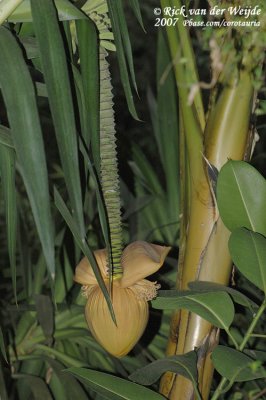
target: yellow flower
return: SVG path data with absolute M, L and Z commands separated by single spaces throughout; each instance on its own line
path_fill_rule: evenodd
M 144 279 L 158 270 L 162 265 L 171 247 L 160 246 L 142 241 L 138 241 L 130 244 L 124 249 L 121 262 L 123 270 L 122 277 L 113 281 L 111 298 L 116 319 L 116 326 L 111 317 L 106 301 L 98 284 L 91 266 L 87 258 L 83 258 L 76 268 L 74 280 L 83 285 L 82 289 L 88 300 L 85 309 L 85 315 L 90 331 L 97 341 L 111 354 L 117 357 L 122 357 L 128 353 L 138 341 L 142 335 L 147 325 L 149 313 L 148 301 L 156 297 L 157 291 L 160 286 L 155 282 L 151 282 Z M 104 281 L 108 286 L 107 253 L 107 249 L 96 250 L 94 254 Z

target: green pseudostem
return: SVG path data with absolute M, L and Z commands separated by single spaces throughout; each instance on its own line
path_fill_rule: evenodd
M 120 190 L 117 155 L 116 144 L 116 136 L 114 116 L 112 87 L 108 61 L 107 60 L 108 52 L 100 44 L 99 49 L 100 87 L 100 167 L 102 191 L 108 219 L 110 240 L 109 257 L 109 272 L 112 279 L 119 279 L 122 275 L 121 257 L 122 253 L 122 230 L 121 217 Z M 102 15 L 93 12 L 92 17 L 99 31 L 99 34 L 106 33 L 110 25 L 109 20 L 106 14 Z

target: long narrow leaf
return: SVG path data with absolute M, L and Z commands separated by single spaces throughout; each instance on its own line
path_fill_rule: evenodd
M 128 30 L 124 12 L 123 7 L 122 1 L 121 0 L 117 0 L 114 2 L 110 2 L 110 6 L 112 3 L 112 7 L 114 11 L 113 18 L 117 18 L 117 22 L 119 26 L 119 29 L 122 40 L 124 52 L 125 54 L 132 82 L 135 89 L 137 92 L 137 87 L 136 83 L 135 76 L 133 61 L 131 44 Z
M 1 54 L 0 67 L 0 84 L 6 107 L 19 167 L 28 195 L 48 268 L 52 277 L 54 276 L 54 238 L 53 225 L 51 217 L 47 170 L 42 136 L 33 84 L 28 70 L 23 58 L 21 50 L 12 34 L 6 28 L 0 27 L 0 50 Z
M 32 393 L 33 397 L 34 400 L 52 400 L 52 397 L 48 388 L 48 387 L 44 381 L 40 378 L 36 376 L 26 375 L 27 374 L 19 376 L 19 378 L 25 380 L 25 381 L 27 385 L 30 389 Z
M 58 16 L 60 20 L 70 20 L 86 18 L 86 16 L 68 0 L 55 0 L 55 4 L 58 12 Z M 23 0 L 22 4 L 19 5 L 13 13 L 9 16 L 8 21 L 13 23 L 24 22 L 32 22 L 32 15 L 30 3 L 30 0 Z
M 159 31 L 158 41 L 157 62 L 157 82 L 158 104 L 157 116 L 159 125 L 159 129 L 157 132 L 157 142 L 160 152 L 166 180 L 168 204 L 170 215 L 175 218 L 179 213 L 179 149 L 178 114 L 178 106 L 174 75 L 172 67 L 169 71 L 169 65 L 171 65 L 171 58 L 165 37 L 162 31 Z
M 101 191 L 101 187 L 97 179 L 96 173 L 94 171 L 93 166 L 90 159 L 88 154 L 81 140 L 80 141 L 80 148 L 83 155 L 84 159 L 87 164 L 89 172 L 92 178 L 95 185 L 95 188 L 97 200 L 97 204 L 101 226 L 103 233 L 106 246 L 110 243 L 109 232 L 108 222 L 106 209 L 104 203 L 103 197 Z
M 66 392 L 64 399 L 65 400 L 67 394 L 67 398 L 72 399 L 87 400 L 88 398 L 77 379 L 76 379 L 65 371 L 64 370 L 64 366 L 51 358 L 50 357 L 47 361 L 48 363 L 51 367 L 63 386 Z
M 56 188 L 54 190 L 55 204 L 68 226 L 74 237 L 77 244 L 83 253 L 88 259 L 91 265 L 98 283 L 104 295 L 110 311 L 112 317 L 115 322 L 115 317 L 113 309 L 111 300 L 108 292 L 103 280 L 93 253 L 89 247 L 87 243 L 81 236 L 78 228 L 63 200 Z
M 10 129 L 2 125 L 0 125 L 0 144 L 11 148 L 15 148 L 14 147 L 10 131 Z
M 16 254 L 17 220 L 17 205 L 16 198 L 15 175 L 15 166 L 16 158 L 14 149 L 4 145 L 0 145 L 0 170 L 3 194 L 4 196 L 5 208 L 6 224 L 7 232 L 8 250 L 11 269 L 12 282 L 13 286 L 14 295 L 17 302 L 16 287 Z
M 107 0 L 109 13 L 111 18 L 113 31 L 115 40 L 115 44 L 117 49 L 117 54 L 120 71 L 122 84 L 124 89 L 129 110 L 132 115 L 135 119 L 138 119 L 137 113 L 135 107 L 132 94 L 127 65 L 127 62 L 125 54 L 123 45 L 121 28 L 119 20 L 119 16 L 117 8 L 118 7 L 117 2 L 111 1 L 112 0 Z M 122 32 L 125 34 L 127 32 Z
M 2 355 L 7 362 L 7 356 L 5 348 L 5 347 L 4 339 L 2 329 L 0 326 L 0 348 Z
M 83 134 L 87 149 L 91 143 L 93 157 L 99 175 L 100 156 L 99 141 L 99 59 L 98 48 L 99 44 L 97 34 L 96 27 L 92 21 L 88 19 L 87 21 L 82 20 L 76 21 L 77 35 L 79 46 L 79 50 L 81 75 L 84 91 L 86 113 L 84 117 L 84 122 L 86 130 Z
M 0 364 L 0 396 L 1 400 L 8 400 L 8 397 L 6 387 L 5 385 L 6 381 L 4 377 L 3 371 L 2 364 Z
M 79 171 L 77 137 L 71 89 L 64 46 L 56 14 L 56 10 L 52 0 L 35 0 L 31 2 L 34 27 L 39 46 L 41 61 L 48 94 L 49 102 L 54 123 L 60 156 L 64 173 L 64 176 L 75 218 L 78 222 L 79 228 L 84 237 L 85 233 Z
M 142 18 L 139 2 L 138 0 L 129 0 L 129 3 L 139 23 L 144 31 L 145 33 L 145 30 Z

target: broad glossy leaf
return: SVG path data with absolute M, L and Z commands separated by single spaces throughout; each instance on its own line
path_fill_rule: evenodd
M 179 374 L 192 381 L 194 387 L 197 387 L 197 357 L 196 352 L 192 351 L 183 355 L 172 356 L 155 361 L 140 369 L 130 375 L 129 378 L 134 381 L 142 385 L 151 385 L 157 381 L 163 373 L 169 371 L 174 373 Z
M 114 400 L 138 400 L 146 398 L 150 400 L 163 400 L 163 396 L 146 388 L 126 380 L 104 373 L 88 369 L 80 368 L 71 368 L 67 370 L 80 380 L 94 391 L 102 395 L 107 399 Z
M 234 317 L 234 305 L 229 295 L 224 292 L 215 292 L 203 293 L 188 291 L 181 292 L 176 290 L 167 290 L 163 291 L 159 291 L 159 295 L 152 303 L 152 307 L 159 309 L 186 309 L 198 315 L 211 323 L 215 326 L 228 330 L 228 329 L 232 322 Z
M 4 199 L 7 235 L 8 249 L 11 271 L 12 280 L 14 296 L 17 302 L 16 277 L 16 253 L 17 231 L 17 204 L 16 197 L 15 174 L 16 157 L 14 149 L 10 147 L 0 144 L 0 171 L 3 195 Z
M 245 348 L 244 353 L 250 357 L 254 360 L 258 360 L 265 364 L 266 360 L 266 352 L 264 351 L 250 349 L 246 349 Z
M 241 228 L 232 232 L 229 241 L 229 248 L 232 259 L 234 263 L 241 273 L 249 280 L 259 288 L 266 294 L 266 238 L 259 234 L 248 230 L 243 228 Z
M 219 372 L 219 374 L 228 379 L 236 382 L 240 382 L 252 380 L 266 377 L 266 370 L 256 361 L 250 357 L 241 352 L 231 348 L 224 346 L 218 345 L 214 350 L 212 354 L 212 360 L 214 364 L 215 369 Z
M 66 184 L 74 216 L 78 223 L 81 234 L 85 237 L 85 232 L 83 214 L 83 208 L 81 192 L 81 185 L 79 173 L 78 148 L 78 143 L 70 81 L 64 45 L 59 26 L 54 5 L 52 0 L 35 0 L 31 2 L 34 27 L 39 46 L 41 62 L 46 85 L 50 107 L 54 123 L 58 147 Z
M 243 161 L 234 161 L 230 160 L 224 165 L 219 173 L 217 187 L 217 199 L 219 211 L 223 221 L 227 228 L 232 231 L 237 228 L 244 227 L 256 232 L 266 235 L 266 215 L 265 211 L 266 197 L 266 184 L 265 180 L 254 167 Z
M 68 0 L 55 0 L 55 4 L 58 12 L 58 16 L 60 20 L 66 20 L 83 19 L 87 17 Z M 32 15 L 31 11 L 30 0 L 24 0 L 9 17 L 7 21 L 15 23 L 22 22 L 32 22 Z
M 242 293 L 234 289 L 221 284 L 205 281 L 193 281 L 188 284 L 188 285 L 190 289 L 195 291 L 210 292 L 223 291 L 228 293 L 232 298 L 235 303 L 242 305 L 249 308 L 253 312 L 254 309 L 258 307 L 256 303 L 255 303 L 250 299 Z
M 44 148 L 40 123 L 37 108 L 34 87 L 20 48 L 12 34 L 6 28 L 0 27 L 0 50 L 1 54 L 0 65 L 0 84 L 7 111 L 10 126 L 20 172 L 22 176 L 27 192 L 43 250 L 49 271 L 52 277 L 54 276 L 54 235 L 50 207 L 50 201 L 48 187 L 48 179 Z

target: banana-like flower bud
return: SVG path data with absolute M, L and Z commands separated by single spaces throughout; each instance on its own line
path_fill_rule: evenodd
M 87 258 L 83 258 L 76 268 L 74 280 L 83 285 L 82 289 L 88 300 L 85 309 L 85 317 L 90 330 L 95 339 L 111 354 L 117 357 L 123 357 L 131 350 L 141 337 L 147 325 L 149 313 L 148 301 L 155 297 L 160 286 L 155 282 L 150 282 L 144 278 L 154 273 L 162 266 L 169 251 L 170 247 L 161 246 L 141 241 L 137 241 L 127 246 L 123 252 L 121 263 L 122 263 L 123 273 L 122 277 L 113 281 L 112 290 L 112 299 L 113 307 L 116 319 L 116 325 L 112 319 L 106 301 L 99 287 L 91 266 Z M 101 250 L 96 250 L 94 254 L 102 276 L 108 286 L 108 276 L 107 263 L 108 257 L 106 248 Z

